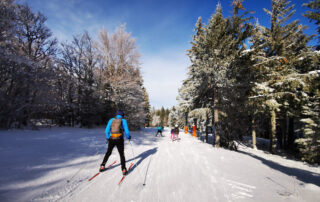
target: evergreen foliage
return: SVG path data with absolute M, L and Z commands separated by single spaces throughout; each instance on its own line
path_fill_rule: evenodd
M 163 126 L 161 127 L 169 126 L 170 120 L 169 116 L 170 112 L 170 110 L 163 107 L 160 108 L 162 109 L 158 109 L 152 108 L 150 113 L 151 119 L 150 126 Z
M 233 11 L 230 17 L 223 17 L 221 5 L 217 5 L 216 10 L 207 25 L 203 25 L 201 17 L 199 17 L 195 27 L 195 33 L 192 39 L 192 48 L 187 51 L 192 64 L 189 68 L 187 78 L 179 89 L 178 106 L 171 111 L 170 120 L 190 125 L 196 125 L 199 131 L 203 125 L 215 125 L 216 145 L 234 148 L 234 141 L 241 140 L 243 135 L 252 135 L 254 143 L 256 137 L 266 137 L 270 139 L 269 151 L 275 153 L 280 149 L 289 149 L 293 151 L 299 150 L 299 155 L 305 160 L 312 162 L 319 162 L 319 108 L 319 53 L 309 48 L 308 43 L 313 36 L 308 36 L 302 32 L 307 28 L 300 24 L 298 20 L 290 20 L 295 11 L 293 6 L 288 0 L 271 0 L 273 9 L 264 11 L 270 16 L 270 27 L 266 27 L 259 24 L 258 19 L 253 25 L 251 16 L 247 17 L 251 12 L 246 10 L 242 0 L 234 0 L 233 5 Z M 317 1 L 305 5 L 315 9 Z
M 222 144 L 228 146 L 233 139 L 228 136 L 230 135 L 239 136 L 233 131 L 227 131 L 230 127 L 224 124 L 235 124 L 242 120 L 244 121 L 243 117 L 248 117 L 246 108 L 242 107 L 243 111 L 239 111 L 239 105 L 244 106 L 240 101 L 244 102 L 246 96 L 248 96 L 248 87 L 243 83 L 248 82 L 247 73 L 247 68 L 248 62 L 246 53 L 245 42 L 251 34 L 251 25 L 247 22 L 250 18 L 245 17 L 248 13 L 239 14 L 239 9 L 243 8 L 241 2 L 234 2 L 233 16 L 229 18 L 224 18 L 222 14 L 222 8 L 220 4 L 217 5 L 216 12 L 212 16 L 207 26 L 203 27 L 200 17 L 196 25 L 196 33 L 191 43 L 192 47 L 189 51 L 189 56 L 192 64 L 189 68 L 188 78 L 184 82 L 180 90 L 179 103 L 181 110 L 187 112 L 202 108 L 211 110 L 210 120 L 203 121 L 209 124 L 214 124 L 217 145 L 219 146 L 221 137 Z M 189 120 L 194 120 L 194 123 L 188 123 L 191 125 L 196 124 L 200 117 L 189 117 Z M 238 103 L 238 106 L 233 105 Z M 187 98 L 191 96 L 194 98 Z
M 146 117 L 145 122 L 145 126 L 148 127 L 150 126 L 151 118 L 150 105 L 148 93 L 147 94 L 146 88 L 143 87 L 143 91 L 145 106 Z
M 309 11 L 308 11 L 303 15 L 306 17 L 310 19 L 310 21 L 315 21 L 315 24 L 318 25 L 317 32 L 318 30 L 318 43 L 317 48 L 319 51 L 320 47 L 320 11 L 320 0 L 314 0 L 304 4 L 302 5 L 305 6 L 313 10 Z
M 254 58 L 256 62 L 253 66 L 254 75 L 255 75 L 254 85 L 252 89 L 253 102 L 256 107 L 262 109 L 263 113 L 269 114 L 270 120 L 270 152 L 275 152 L 277 144 L 281 147 L 285 142 L 286 134 L 280 134 L 276 138 L 276 119 L 284 120 L 292 118 L 299 117 L 300 113 L 295 98 L 299 97 L 300 92 L 292 80 L 293 75 L 304 73 L 313 70 L 314 65 L 306 65 L 312 62 L 309 56 L 312 52 L 307 48 L 307 42 L 312 38 L 307 36 L 302 31 L 306 28 L 299 24 L 299 21 L 288 22 L 294 11 L 294 5 L 289 5 L 289 2 L 282 0 L 272 0 L 272 11 L 264 9 L 266 13 L 270 15 L 271 23 L 271 27 L 267 28 L 257 24 L 255 35 L 252 41 L 252 49 L 255 51 Z M 283 130 L 288 130 L 282 125 Z
M 307 161 L 314 163 L 319 163 L 320 155 L 320 116 L 319 118 L 320 110 L 320 81 L 319 83 L 320 77 L 320 70 L 316 71 L 312 71 L 307 74 L 304 74 L 302 78 L 304 83 L 303 90 L 304 88 L 303 94 L 300 98 L 303 103 L 302 108 L 302 115 L 300 120 L 304 126 L 300 128 L 303 135 L 295 140 L 300 154 L 301 159 Z

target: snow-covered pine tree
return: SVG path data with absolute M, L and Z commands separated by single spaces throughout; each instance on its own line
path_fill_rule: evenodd
M 145 126 L 148 127 L 150 126 L 151 116 L 150 111 L 150 107 L 149 96 L 147 91 L 145 87 L 142 88 L 144 96 L 145 107 L 146 117 L 145 122 Z
M 170 111 L 168 118 L 168 123 L 169 127 L 173 127 L 177 124 L 178 124 L 179 117 L 178 114 L 178 109 L 177 111 L 176 107 L 172 107 L 172 109 Z
M 320 48 L 320 15 L 319 10 L 320 12 L 320 0 L 313 0 L 308 3 L 303 4 L 303 6 L 305 6 L 313 10 L 309 11 L 308 11 L 303 15 L 306 17 L 310 19 L 310 21 L 315 21 L 315 25 L 316 24 L 318 25 L 317 29 L 318 33 L 318 41 L 317 50 L 319 50 Z
M 196 33 L 193 37 L 193 41 L 191 41 L 192 47 L 188 52 L 188 55 L 192 64 L 189 68 L 188 74 L 188 78 L 183 82 L 183 86 L 179 91 L 181 101 L 184 100 L 182 104 L 182 109 L 187 112 L 191 108 L 195 108 L 201 106 L 200 102 L 201 98 L 199 97 L 200 93 L 199 92 L 203 90 L 206 86 L 201 86 L 203 77 L 201 70 L 203 67 L 203 57 L 205 53 L 205 35 L 204 37 L 205 29 L 203 26 L 201 17 L 197 19 L 195 31 Z
M 297 146 L 300 152 L 300 156 L 302 160 L 307 161 L 313 163 L 320 163 L 320 116 L 319 118 L 320 110 L 320 81 L 319 83 L 320 77 L 320 70 L 316 70 L 303 75 L 304 76 L 303 80 L 304 86 L 301 86 L 304 90 L 303 96 L 300 96 L 301 101 L 303 102 L 302 109 L 303 109 L 301 119 L 300 121 L 303 123 L 304 127 L 302 128 L 303 136 L 296 139 Z M 302 77 L 299 75 L 300 79 Z
M 240 110 L 235 110 L 237 105 L 243 105 L 238 98 L 243 98 L 242 103 L 247 101 L 243 95 L 246 84 L 240 84 L 242 79 L 247 82 L 249 80 L 240 76 L 245 77 L 247 65 L 245 62 L 248 56 L 242 53 L 246 49 L 244 45 L 245 40 L 251 35 L 251 26 L 246 22 L 250 18 L 245 18 L 246 12 L 242 15 L 238 15 L 239 9 L 244 9 L 242 5 L 242 1 L 234 1 L 234 13 L 233 17 L 229 19 L 225 19 L 222 14 L 222 8 L 220 4 L 217 5 L 215 14 L 213 14 L 207 26 L 204 28 L 200 17 L 196 24 L 195 34 L 193 37 L 192 46 L 188 54 L 192 63 L 189 68 L 188 77 L 184 82 L 182 86 L 179 90 L 179 95 L 178 99 L 181 113 L 187 114 L 191 111 L 210 108 L 212 113 L 212 119 L 207 124 L 215 124 L 216 145 L 220 147 L 220 133 L 231 138 L 224 138 L 225 145 L 228 145 L 228 139 L 232 139 L 229 135 L 232 131 L 232 123 L 236 122 L 239 123 L 240 115 L 232 121 L 233 113 Z M 231 127 L 222 127 L 221 123 L 230 123 Z M 219 123 L 219 115 L 223 115 L 224 121 Z M 227 128 L 231 131 L 222 130 L 222 128 Z M 194 119 L 189 116 L 189 121 Z M 230 107 L 232 102 L 234 108 Z
M 196 23 L 195 27 L 195 34 L 192 41 L 191 40 L 192 48 L 188 51 L 188 55 L 192 64 L 188 68 L 189 70 L 187 74 L 188 78 L 184 80 L 182 85 L 179 89 L 179 94 L 177 98 L 178 102 L 178 106 L 172 111 L 169 117 L 171 117 L 169 122 L 171 126 L 175 126 L 171 124 L 179 123 L 178 116 L 182 114 L 183 125 L 188 125 L 188 116 L 188 112 L 199 105 L 198 101 L 200 101 L 199 97 L 199 89 L 202 82 L 201 79 L 200 70 L 203 66 L 203 62 L 202 58 L 204 54 L 204 50 L 205 44 L 204 45 L 205 37 L 204 35 L 205 29 L 203 26 L 201 17 L 199 17 Z
M 182 86 L 180 87 L 178 91 L 179 95 L 177 96 L 178 106 L 174 109 L 180 111 L 180 114 L 183 114 L 183 122 L 184 126 L 187 126 L 188 124 L 188 114 L 190 110 L 192 108 L 196 90 L 196 81 L 191 78 L 186 78 L 188 79 L 184 80 Z M 172 122 L 173 121 L 169 121 L 170 125 Z
M 249 90 L 250 90 L 252 75 L 249 66 L 253 63 L 250 59 L 252 53 L 247 49 L 246 42 L 252 34 L 252 26 L 248 21 L 252 18 L 247 16 L 250 11 L 246 11 L 242 4 L 243 0 L 233 1 L 233 13 L 231 17 L 227 18 L 227 35 L 229 39 L 228 43 L 225 44 L 226 53 L 227 57 L 223 60 L 227 63 L 226 74 L 224 81 L 225 85 L 221 90 L 219 104 L 221 112 L 221 118 L 220 122 L 221 128 L 221 140 L 224 146 L 234 149 L 232 141 L 242 139 L 242 135 L 247 133 L 249 126 L 249 115 L 250 109 L 248 103 Z
M 163 106 L 162 106 L 160 110 L 160 125 L 163 126 L 165 125 L 165 110 Z
M 295 95 L 296 91 L 297 90 L 283 85 L 287 79 L 291 80 L 289 75 L 305 71 L 305 66 L 301 65 L 300 60 L 309 59 L 305 57 L 310 50 L 308 49 L 307 44 L 311 37 L 306 36 L 301 31 L 306 28 L 299 24 L 298 20 L 288 23 L 288 21 L 295 11 L 293 9 L 295 5 L 289 5 L 290 2 L 283 0 L 272 0 L 272 11 L 265 9 L 265 12 L 269 14 L 271 18 L 271 28 L 259 26 L 253 38 L 253 44 L 252 48 L 258 53 L 255 59 L 257 63 L 252 66 L 256 70 L 255 75 L 255 85 L 253 88 L 253 95 L 251 98 L 255 98 L 255 106 L 260 106 L 269 113 L 270 121 L 270 151 L 275 152 L 277 142 L 276 137 L 276 119 L 291 119 L 295 117 L 297 113 L 296 108 L 289 104 L 298 95 Z M 293 127 L 293 124 L 289 124 L 285 127 Z M 283 131 L 293 131 L 287 128 Z M 294 134 L 284 134 L 288 135 L 292 137 Z M 290 139 L 290 138 L 285 136 L 286 139 Z M 283 139 L 283 136 L 278 138 Z
M 213 14 L 205 30 L 203 46 L 200 50 L 201 55 L 199 65 L 199 69 L 196 69 L 198 76 L 199 81 L 199 85 L 195 102 L 195 108 L 204 108 L 208 107 L 212 110 L 213 114 L 213 121 L 215 126 L 215 130 L 216 146 L 219 147 L 220 145 L 220 137 L 219 116 L 219 99 L 221 99 L 219 93 L 225 86 L 226 70 L 229 63 L 227 54 L 228 50 L 225 48 L 227 44 L 230 39 L 228 35 L 226 35 L 228 26 L 228 21 L 223 17 L 222 12 L 222 8 L 219 3 L 216 8 L 215 14 Z

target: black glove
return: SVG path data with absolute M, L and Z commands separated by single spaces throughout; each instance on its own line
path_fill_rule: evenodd
M 131 136 L 130 137 L 129 135 L 128 140 L 131 140 Z

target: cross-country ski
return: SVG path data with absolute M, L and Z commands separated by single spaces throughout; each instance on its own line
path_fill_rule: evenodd
M 131 167 L 132 169 L 133 163 L 131 163 L 128 169 L 128 173 L 124 174 L 121 179 L 118 183 L 118 185 L 122 185 L 121 184 L 125 178 L 130 172 Z
M 104 172 L 114 165 L 116 162 L 115 160 L 113 163 L 109 165 L 105 168 L 97 173 L 88 180 L 89 181 L 93 180 L 93 179 L 99 175 L 100 173 Z

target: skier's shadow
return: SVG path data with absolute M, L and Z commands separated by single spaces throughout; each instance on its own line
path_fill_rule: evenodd
M 130 170 L 130 172 L 134 171 L 136 168 L 136 167 L 140 165 L 140 163 L 148 157 L 156 153 L 157 151 L 157 147 L 155 147 L 155 148 L 147 150 L 148 151 L 145 151 L 139 155 L 135 157 L 128 160 L 126 161 L 133 161 L 139 159 L 133 166 Z

